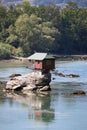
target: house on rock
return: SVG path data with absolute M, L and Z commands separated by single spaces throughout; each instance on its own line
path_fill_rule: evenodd
M 34 53 L 34 54 L 28 57 L 29 62 L 30 61 L 34 61 L 34 68 L 35 70 L 48 71 L 55 69 L 55 58 L 53 56 L 49 55 L 46 53 Z
M 51 75 L 50 70 L 56 69 L 55 68 L 55 58 L 50 55 L 49 55 L 46 53 L 35 53 L 29 57 L 28 56 L 28 60 L 33 61 L 34 63 L 34 69 L 36 70 L 28 74 L 21 76 L 16 76 L 12 78 L 11 79 L 11 80 L 7 82 L 6 87 L 7 90 L 14 90 L 19 91 L 19 90 L 23 92 L 27 92 L 28 93 L 30 91 L 47 91 L 51 90 L 50 85 L 51 79 Z M 32 65 L 33 67 L 33 64 Z

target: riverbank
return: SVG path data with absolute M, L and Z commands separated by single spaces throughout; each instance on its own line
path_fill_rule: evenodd
M 66 61 L 73 60 L 87 60 L 87 55 L 54 55 L 54 57 L 58 60 L 68 60 Z
M 13 63 L 13 62 L 16 63 L 27 62 L 28 61 L 27 58 L 21 57 L 16 57 L 6 60 L 4 59 L 0 60 L 0 63 L 3 63 L 1 62 L 6 63 L 10 63 L 8 62 Z
M 6 66 L 7 67 L 16 66 L 20 66 L 31 67 L 32 65 L 32 63 L 27 60 L 29 59 L 22 57 L 16 57 L 18 58 L 14 58 L 7 60 L 2 59 L 4 60 L 0 60 L 0 67 Z
M 69 61 L 76 60 L 87 60 L 87 55 L 52 55 L 56 58 L 55 59 L 62 61 L 60 60 L 65 60 L 63 61 L 68 60 L 66 61 L 71 60 Z M 11 63 L 18 64 L 23 63 L 27 63 L 28 64 L 32 62 L 28 62 L 30 61 L 26 58 L 28 57 L 13 57 L 12 59 L 6 60 L 2 59 L 4 60 L 0 60 L 0 64 L 3 63 Z

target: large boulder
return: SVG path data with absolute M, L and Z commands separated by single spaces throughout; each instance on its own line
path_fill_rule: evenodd
M 33 72 L 29 74 L 21 76 L 16 76 L 12 78 L 7 82 L 6 87 L 7 90 L 20 90 L 24 91 L 31 90 L 31 91 L 35 90 L 39 90 L 43 91 L 50 90 L 50 85 L 49 84 L 51 81 L 51 73 L 49 72 L 42 73 L 41 71 L 37 71 Z

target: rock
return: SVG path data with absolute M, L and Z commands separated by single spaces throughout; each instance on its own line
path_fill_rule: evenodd
M 53 74 L 63 77 L 65 77 L 65 75 L 64 74 L 60 72 L 54 71 Z
M 40 91 L 40 88 L 42 92 L 42 90 L 44 91 L 49 90 L 49 86 L 49 84 L 51 81 L 51 76 L 50 72 L 46 72 L 42 74 L 42 72 L 38 71 L 34 71 L 36 72 L 33 72 L 29 74 L 22 76 L 16 76 L 11 79 L 9 79 L 11 80 L 7 82 L 6 87 L 7 90 L 15 90 L 19 91 L 17 90 L 29 91 L 27 90 L 33 91 L 39 89 Z M 43 89 L 41 89 L 45 86 L 48 86 L 48 87 L 46 87 Z
M 12 78 L 17 76 L 21 76 L 21 74 L 13 74 L 8 77 Z
M 43 91 L 48 91 L 49 90 L 50 91 L 51 90 L 50 86 L 45 86 L 41 88 L 38 90 Z
M 66 75 L 66 77 L 72 78 L 81 77 L 79 75 L 73 74 L 68 74 L 70 75 Z
M 85 94 L 87 93 L 82 90 L 77 90 L 73 92 L 67 92 L 61 93 L 64 95 L 69 96 L 78 95 L 76 96 L 87 95 Z
M 53 74 L 63 77 L 67 77 L 72 78 L 81 77 L 79 75 L 73 74 L 67 74 L 69 75 L 65 74 L 64 74 L 60 72 L 54 71 Z
M 86 93 L 82 90 L 77 90 L 72 93 L 74 95 L 85 95 Z

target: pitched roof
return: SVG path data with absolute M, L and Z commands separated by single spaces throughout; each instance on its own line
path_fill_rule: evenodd
M 35 53 L 27 58 L 29 59 L 27 60 L 39 60 L 50 59 L 54 59 L 54 57 L 51 57 L 53 56 L 46 54 L 48 53 Z

